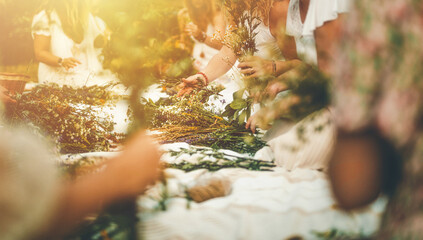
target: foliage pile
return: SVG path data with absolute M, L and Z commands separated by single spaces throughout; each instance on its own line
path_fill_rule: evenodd
M 205 89 L 196 92 L 189 97 L 182 98 L 171 97 L 167 99 L 162 99 L 156 103 L 149 101 L 144 102 L 151 118 L 149 120 L 151 130 L 162 132 L 157 137 L 161 143 L 185 142 L 194 145 L 210 147 L 217 149 L 227 149 L 242 153 L 247 153 L 252 155 L 267 144 L 244 128 L 244 125 L 224 117 L 220 113 L 212 112 L 213 106 L 206 101 L 210 98 L 214 97 L 218 90 L 214 89 Z
M 29 92 L 16 96 L 17 103 L 9 108 L 7 112 L 7 118 L 11 124 L 21 124 L 25 123 L 33 127 L 39 134 L 47 136 L 55 141 L 61 153 L 76 153 L 96 151 L 108 151 L 112 143 L 118 141 L 121 136 L 113 132 L 114 124 L 111 120 L 110 116 L 99 116 L 98 112 L 101 107 L 111 103 L 113 96 L 110 91 L 107 90 L 108 86 L 101 87 L 97 86 L 77 88 L 77 89 L 67 86 L 60 87 L 57 85 L 38 85 Z

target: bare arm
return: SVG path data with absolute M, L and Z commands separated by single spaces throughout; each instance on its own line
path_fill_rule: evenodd
M 36 60 L 43 63 L 53 67 L 62 67 L 62 66 L 67 69 L 72 68 L 76 66 L 81 63 L 81 62 L 74 58 L 67 58 L 60 60 L 61 58 L 52 54 L 50 50 L 50 45 L 51 37 L 42 35 L 39 35 L 35 34 L 34 37 L 34 52 Z M 59 62 L 62 61 L 61 63 Z
M 51 54 L 50 49 L 50 45 L 51 37 L 42 35 L 35 35 L 34 38 L 34 51 L 36 60 L 38 61 L 54 67 L 60 67 L 59 62 L 60 58 Z
M 226 28 L 226 23 L 223 15 L 221 12 L 217 12 L 213 20 L 213 25 L 215 29 L 216 39 L 213 35 L 209 35 L 201 30 L 200 30 L 198 26 L 193 23 L 190 23 L 185 26 L 185 32 L 197 39 L 198 41 L 202 42 L 211 47 L 215 49 L 220 50 L 221 49 L 223 45 L 221 41 L 224 35 Z
M 327 22 L 322 26 L 318 28 L 314 31 L 318 60 L 318 65 L 320 70 L 326 74 L 330 74 L 330 65 L 332 61 L 334 61 L 335 56 L 334 49 L 335 43 L 339 42 L 340 32 L 340 28 L 343 17 L 343 15 L 339 15 L 337 19 L 332 21 Z
M 131 140 L 121 155 L 112 160 L 104 171 L 99 173 L 89 175 L 82 177 L 75 181 L 64 185 L 58 202 L 57 210 L 51 220 L 49 226 L 43 231 L 46 233 L 41 239 L 53 239 L 50 237 L 60 236 L 71 230 L 78 224 L 89 214 L 97 213 L 107 206 L 118 201 L 132 198 L 145 191 L 146 187 L 154 182 L 159 177 L 159 162 L 160 154 L 157 148 L 151 139 L 140 132 L 136 137 Z
M 182 89 L 178 92 L 178 96 L 189 95 L 195 88 L 200 88 L 202 84 L 205 85 L 215 80 L 230 70 L 235 63 L 237 59 L 237 57 L 229 47 L 223 46 L 219 52 L 219 53 L 214 56 L 210 61 L 206 68 L 202 72 L 207 76 L 207 80 L 202 74 L 196 74 L 185 79 L 183 81 L 178 87 Z
M 207 35 L 207 37 L 204 42 L 207 45 L 218 50 L 220 50 L 221 49 L 223 45 L 219 39 L 223 39 L 223 37 L 225 33 L 226 27 L 226 23 L 222 12 L 218 11 L 216 15 L 213 20 L 213 24 L 215 29 L 215 33 L 216 37 Z

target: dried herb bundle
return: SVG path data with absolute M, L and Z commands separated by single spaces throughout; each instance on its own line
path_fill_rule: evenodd
M 211 147 L 215 149 L 228 149 L 242 153 L 253 154 L 267 144 L 244 128 L 244 125 L 230 119 L 223 117 L 221 113 L 212 112 L 213 107 L 205 102 L 219 90 L 211 88 L 195 93 L 191 97 L 182 99 L 171 97 L 167 99 L 163 99 L 156 103 L 149 101 L 145 101 L 146 107 L 152 117 L 149 121 L 152 130 L 161 132 L 157 137 L 161 143 L 185 142 L 190 144 Z
M 50 138 L 55 141 L 61 153 L 75 153 L 97 151 L 107 151 L 110 149 L 112 142 L 116 142 L 121 137 L 117 134 L 113 133 L 114 123 L 109 119 L 113 119 L 109 115 L 99 116 L 99 109 L 107 104 L 111 104 L 113 97 L 110 91 L 107 90 L 109 86 L 94 86 L 90 87 L 74 88 L 67 86 L 60 87 L 57 85 L 39 85 L 32 90 L 21 95 L 16 96 L 17 103 L 8 110 L 7 115 L 10 124 L 21 124 L 25 123 L 35 128 L 37 132 Z
M 232 49 L 235 54 L 239 57 L 248 56 L 252 56 L 257 50 L 255 42 L 255 38 L 257 34 L 256 29 L 260 24 L 260 20 L 258 12 L 257 14 L 258 5 L 257 1 L 253 0 L 244 1 L 228 0 L 224 0 L 223 4 L 227 12 L 228 18 L 232 22 L 226 32 L 223 42 L 225 45 Z

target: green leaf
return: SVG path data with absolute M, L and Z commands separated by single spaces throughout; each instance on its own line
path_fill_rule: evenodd
M 246 100 L 242 99 L 236 99 L 230 104 L 231 108 L 238 110 L 242 109 L 246 107 L 247 107 L 247 103 Z
M 238 118 L 239 125 L 240 124 L 242 124 L 246 119 L 247 115 L 247 111 L 245 110 L 243 111 L 242 111 Z

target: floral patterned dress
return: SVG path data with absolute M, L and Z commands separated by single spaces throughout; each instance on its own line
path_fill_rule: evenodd
M 396 194 L 392 200 L 385 217 L 385 221 L 381 231 L 381 238 L 416 239 L 423 235 L 423 134 L 422 130 L 423 94 L 423 1 L 415 0 L 356 0 L 354 10 L 349 14 L 339 52 L 339 56 L 333 66 L 332 72 L 335 77 L 335 103 L 337 122 L 340 129 L 349 132 L 358 131 L 367 127 L 376 127 L 386 139 L 390 140 L 402 155 L 404 167 L 403 179 Z

